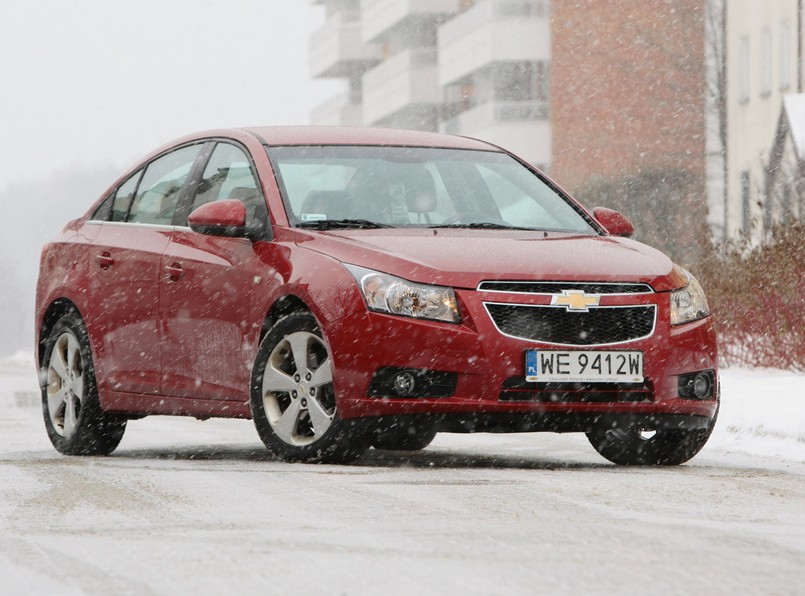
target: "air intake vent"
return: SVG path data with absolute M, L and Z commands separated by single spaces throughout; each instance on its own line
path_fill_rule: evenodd
M 552 403 L 600 403 L 643 402 L 652 401 L 654 397 L 653 389 L 649 383 L 634 384 L 588 383 L 530 383 L 514 376 L 505 382 L 499 397 L 500 401 L 509 401 Z

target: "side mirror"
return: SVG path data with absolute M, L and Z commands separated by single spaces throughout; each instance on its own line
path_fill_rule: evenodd
M 193 231 L 206 235 L 232 237 L 247 237 L 246 219 L 247 215 L 245 205 L 239 200 L 229 199 L 208 203 L 197 208 L 188 217 L 188 224 Z
M 593 215 L 598 222 L 603 226 L 608 233 L 615 236 L 630 237 L 634 234 L 634 226 L 628 218 L 619 212 L 611 209 L 600 207 L 593 209 Z

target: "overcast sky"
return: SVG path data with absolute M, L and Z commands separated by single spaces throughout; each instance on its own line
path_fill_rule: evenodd
M 111 165 L 122 170 L 151 149 L 186 133 L 215 127 L 308 123 L 311 108 L 339 90 L 336 82 L 311 81 L 308 66 L 308 40 L 311 32 L 324 21 L 323 9 L 306 0 L 0 0 L 0 189 L 71 168 Z

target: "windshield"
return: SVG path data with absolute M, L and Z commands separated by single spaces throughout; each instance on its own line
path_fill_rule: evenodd
M 338 227 L 472 227 L 496 229 L 528 229 L 593 234 L 597 233 L 577 208 L 526 167 L 504 153 L 450 149 L 377 146 L 285 146 L 266 148 L 277 175 L 291 226 L 327 229 Z

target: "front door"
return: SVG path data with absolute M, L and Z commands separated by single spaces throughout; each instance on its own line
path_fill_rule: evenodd
M 251 311 L 253 292 L 261 288 L 256 257 L 251 240 L 243 238 L 212 237 L 196 233 L 186 228 L 176 228 L 164 253 L 162 265 L 161 304 L 163 332 L 162 366 L 164 395 L 241 401 L 248 398 L 248 388 L 254 352 L 246 337 L 253 337 L 255 330 L 248 328 L 254 323 Z M 218 143 L 212 153 L 196 189 L 191 210 L 206 203 L 223 199 L 239 199 L 246 205 L 250 224 L 264 225 L 268 222 L 266 205 L 251 164 L 243 149 L 228 143 Z

